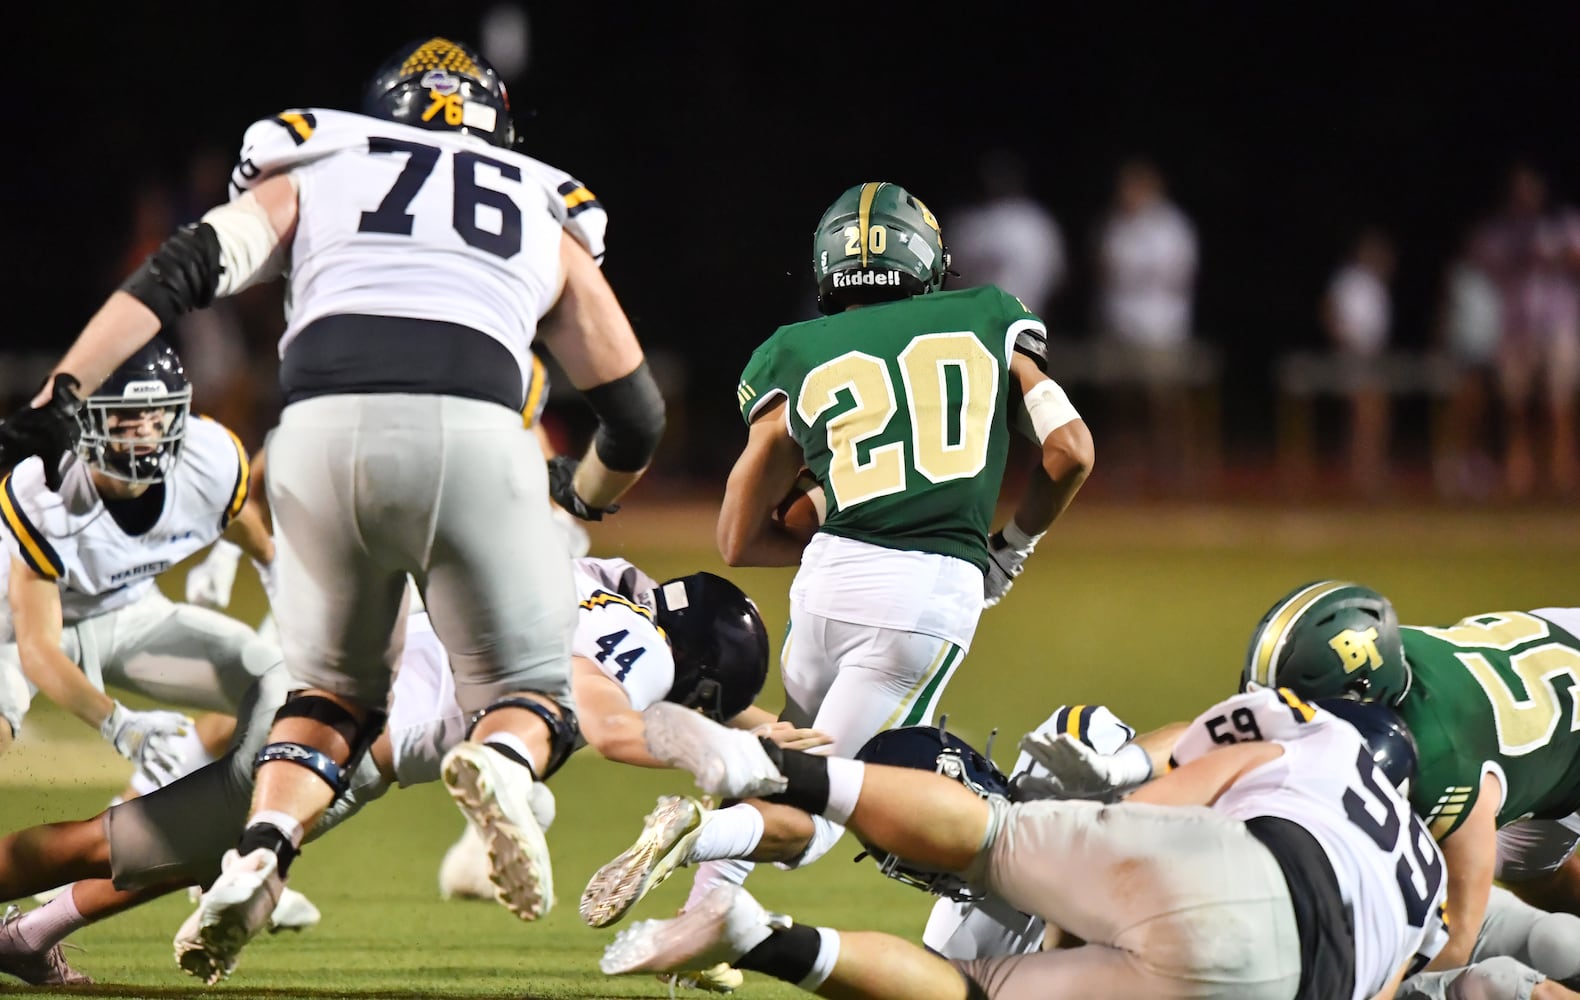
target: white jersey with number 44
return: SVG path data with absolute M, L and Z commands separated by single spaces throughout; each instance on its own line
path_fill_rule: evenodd
M 289 172 L 298 189 L 297 230 L 280 264 L 289 274 L 286 329 L 280 341 L 281 356 L 293 338 L 314 320 L 337 313 L 394 316 L 454 323 L 478 330 L 506 346 L 521 366 L 522 385 L 530 384 L 532 342 L 538 321 L 553 304 L 558 286 L 561 232 L 570 232 L 601 264 L 607 216 L 593 194 L 568 174 L 529 157 L 462 133 L 427 130 L 352 113 L 303 108 L 260 120 L 248 128 L 230 186 L 233 199 L 272 175 Z
M 1213 810 L 1243 821 L 1270 816 L 1292 821 L 1310 833 L 1328 856 L 1343 900 L 1354 917 L 1357 998 L 1375 995 L 1404 961 L 1414 955 L 1418 965 L 1436 955 L 1448 938 L 1442 917 L 1446 884 L 1445 863 L 1437 845 L 1403 796 L 1384 777 L 1356 729 L 1333 714 L 1302 701 L 1285 689 L 1262 688 L 1223 701 L 1199 716 L 1177 742 L 1173 757 L 1181 766 L 1225 744 L 1252 741 L 1276 741 L 1285 751 L 1277 758 L 1240 776 L 1213 804 Z

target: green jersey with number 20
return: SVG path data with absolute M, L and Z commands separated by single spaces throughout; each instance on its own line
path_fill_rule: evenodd
M 822 531 L 890 548 L 938 553 L 987 567 L 986 543 L 1006 461 L 1011 417 L 1019 400 L 1009 378 L 1009 360 L 1018 337 L 1046 338 L 1043 323 L 1012 296 L 992 285 L 866 306 L 781 328 L 754 352 L 743 373 L 736 396 L 747 424 L 778 399 L 786 400 L 790 435 L 800 444 L 806 464 L 826 492 L 827 511 Z
M 1505 794 L 1496 818 L 1499 827 L 1524 817 L 1561 818 L 1580 808 L 1580 705 L 1575 687 L 1580 684 L 1580 640 L 1537 612 L 1508 611 L 1473 615 L 1450 627 L 1402 627 L 1401 635 L 1414 680 L 1398 708 L 1418 743 L 1420 771 L 1411 795 L 1415 808 L 1427 819 L 1434 837 L 1441 839 L 1457 828 L 1474 807 L 1484 772 L 1498 772 Z

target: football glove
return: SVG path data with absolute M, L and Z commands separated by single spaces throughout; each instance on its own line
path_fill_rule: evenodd
M 111 713 L 100 726 L 101 736 L 112 744 L 116 751 L 136 765 L 156 774 L 173 774 L 180 762 L 181 749 L 178 740 L 192 730 L 194 724 L 191 719 L 177 712 L 156 710 L 134 712 L 115 700 Z
M 574 480 L 580 461 L 561 454 L 548 459 L 548 465 L 551 499 L 562 508 L 577 518 L 586 521 L 600 521 L 606 515 L 615 513 L 620 509 L 617 503 L 604 508 L 591 507 L 575 493 Z
M 1021 739 L 1020 747 L 1047 773 L 1043 774 L 1034 770 L 1018 775 L 1014 784 L 1018 798 L 1090 799 L 1107 802 L 1116 800 L 1126 792 L 1150 779 L 1153 772 L 1151 760 L 1145 749 L 1134 743 L 1126 744 L 1113 754 L 1102 754 L 1068 733 L 1056 734 L 1030 733 Z
M 215 543 L 207 557 L 188 572 L 185 585 L 185 598 L 188 603 L 223 611 L 229 605 L 242 549 L 234 544 L 222 539 Z
M 984 581 L 984 608 L 993 607 L 1007 594 L 1015 579 L 1024 570 L 1024 562 L 1034 550 L 1042 535 L 1026 535 L 1012 518 L 1001 530 L 990 536 L 988 546 L 989 562 Z
M 77 415 L 83 405 L 77 393 L 81 386 L 77 379 L 65 372 L 54 375 L 51 399 L 41 406 L 24 408 L 14 413 L 0 424 L 0 467 L 14 467 L 29 457 L 37 455 L 42 459 L 46 485 L 52 491 L 59 491 L 62 481 L 62 465 L 74 452 L 82 434 Z

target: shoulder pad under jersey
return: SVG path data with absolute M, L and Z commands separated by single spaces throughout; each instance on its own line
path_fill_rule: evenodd
M 232 201 L 265 179 L 336 152 L 366 144 L 371 126 L 379 123 L 365 116 L 327 109 L 290 109 L 254 122 L 245 132 L 238 161 L 231 174 L 229 191 Z
M 57 579 L 65 574 L 64 564 L 49 530 L 52 523 L 63 521 L 62 499 L 45 486 L 43 460 L 35 456 L 25 460 L 0 480 L 0 521 L 4 524 L 5 548 L 39 574 L 50 579 Z
M 528 172 L 552 195 L 549 199 L 550 210 L 565 230 L 578 240 L 601 267 L 604 259 L 607 215 L 602 204 L 586 186 L 566 172 L 530 157 L 522 156 Z
M 1300 699 L 1287 689 L 1258 688 L 1232 697 L 1213 706 L 1196 718 L 1177 741 L 1172 756 L 1175 765 L 1183 765 L 1223 745 L 1256 741 L 1291 742 L 1313 734 L 1336 721 L 1333 716 Z

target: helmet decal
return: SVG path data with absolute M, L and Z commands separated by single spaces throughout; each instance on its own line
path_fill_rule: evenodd
M 406 59 L 401 66 L 401 74 L 406 75 L 437 69 L 448 70 L 474 77 L 481 75 L 476 64 L 465 49 L 446 38 L 435 37 L 417 47 Z
M 873 202 L 881 189 L 887 185 L 883 182 L 868 182 L 863 185 L 858 208 L 858 240 L 862 268 L 868 267 L 869 261 L 869 249 L 876 240 L 885 238 L 871 232 L 871 213 Z M 876 249 L 880 254 L 883 249 Z
M 1254 681 L 1265 686 L 1275 686 L 1278 654 L 1300 618 L 1324 597 L 1342 588 L 1358 586 L 1352 582 L 1328 580 L 1312 584 L 1292 595 L 1271 616 L 1268 626 L 1262 630 L 1257 646 L 1252 652 L 1251 663 Z

